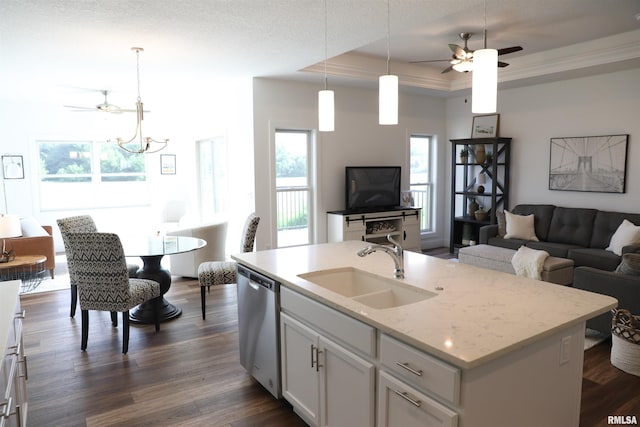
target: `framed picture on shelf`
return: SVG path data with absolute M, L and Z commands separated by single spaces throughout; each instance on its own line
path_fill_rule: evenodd
M 625 193 L 628 134 L 599 136 L 550 138 L 549 190 L 616 193 Z
M 24 179 L 24 173 L 23 156 L 19 155 L 2 155 L 3 177 L 5 179 Z
M 161 168 L 161 174 L 165 175 L 169 175 L 176 174 L 176 156 L 173 154 L 160 154 Z
M 481 115 L 473 117 L 471 138 L 493 138 L 498 137 L 499 131 L 499 114 L 492 114 L 488 115 Z

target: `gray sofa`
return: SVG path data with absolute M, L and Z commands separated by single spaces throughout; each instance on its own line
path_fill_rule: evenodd
M 534 226 L 538 242 L 518 239 L 505 239 L 499 236 L 497 224 L 488 225 L 480 228 L 479 243 L 508 248 L 517 250 L 522 245 L 535 249 L 547 251 L 551 256 L 572 259 L 575 267 L 587 266 L 607 271 L 614 271 L 621 261 L 621 257 L 612 252 L 606 250 L 612 237 L 625 218 L 635 224 L 640 226 L 640 214 L 636 214 L 602 211 L 594 209 L 557 207 L 553 205 L 535 204 L 522 204 L 514 207 L 510 212 L 520 215 L 527 215 L 534 214 Z M 640 252 L 640 246 L 628 246 L 623 249 L 622 253 Z
M 618 307 L 627 309 L 636 314 L 640 314 L 640 276 L 625 274 L 614 271 L 620 265 L 622 257 L 606 250 L 613 235 L 625 218 L 635 224 L 640 226 L 640 214 L 636 214 L 602 211 L 593 209 L 557 207 L 553 205 L 531 204 L 515 206 L 510 212 L 521 215 L 534 214 L 534 226 L 539 242 L 516 239 L 505 239 L 499 236 L 497 224 L 484 226 L 480 228 L 479 243 L 515 249 L 523 245 L 536 249 L 547 251 L 551 256 L 572 259 L 574 263 L 573 287 L 618 298 Z M 606 313 L 587 321 L 587 327 L 605 333 L 611 333 L 611 313 Z M 640 253 L 640 246 L 625 246 L 621 253 Z

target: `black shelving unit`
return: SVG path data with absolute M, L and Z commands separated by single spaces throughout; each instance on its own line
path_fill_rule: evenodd
M 451 139 L 452 147 L 451 212 L 450 245 L 449 249 L 452 254 L 455 249 L 468 245 L 471 240 L 478 242 L 479 230 L 481 226 L 496 223 L 496 211 L 502 209 L 508 209 L 509 195 L 509 179 L 511 138 L 493 138 Z M 487 218 L 481 221 L 469 215 L 468 208 L 473 199 L 477 200 L 487 213 Z M 481 144 L 485 146 L 485 153 L 492 153 L 491 162 L 478 162 L 476 155 Z M 483 173 L 486 178 L 484 193 L 478 191 L 478 177 Z M 468 149 L 469 153 L 467 160 L 462 162 L 459 153 L 464 148 Z

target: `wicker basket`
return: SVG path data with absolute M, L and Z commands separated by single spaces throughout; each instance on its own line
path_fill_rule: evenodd
M 640 324 L 640 316 L 634 315 L 627 310 L 621 309 L 613 310 L 612 329 L 612 340 L 611 363 L 618 368 L 633 375 L 640 376 L 640 329 L 637 328 Z

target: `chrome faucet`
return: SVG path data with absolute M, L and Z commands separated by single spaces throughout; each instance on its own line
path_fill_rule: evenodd
M 403 249 L 399 243 L 392 238 L 391 234 L 387 235 L 387 239 L 393 246 L 393 248 L 388 246 L 375 244 L 368 246 L 357 252 L 357 256 L 364 257 L 379 250 L 384 252 L 391 256 L 395 264 L 394 277 L 399 279 L 404 278 L 404 264 Z

